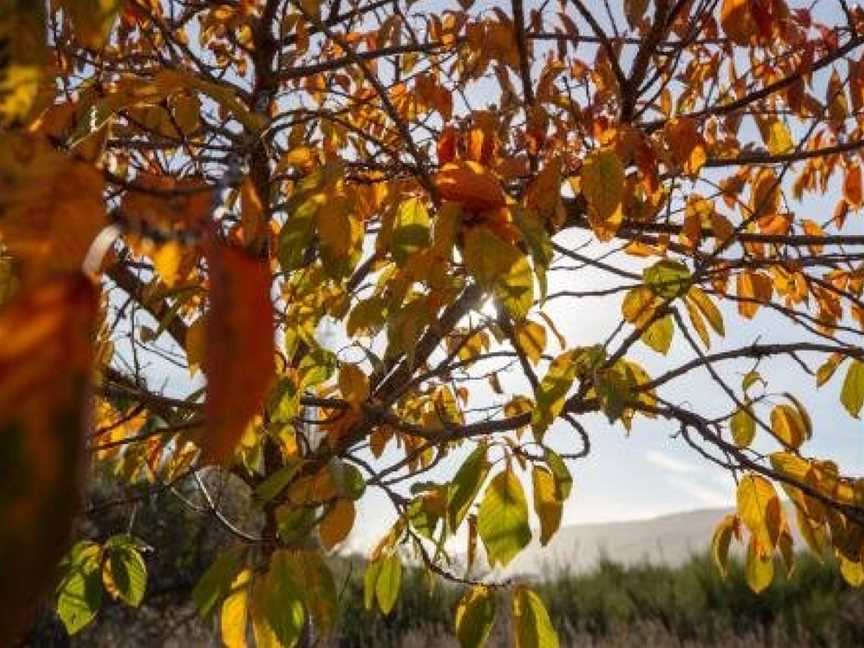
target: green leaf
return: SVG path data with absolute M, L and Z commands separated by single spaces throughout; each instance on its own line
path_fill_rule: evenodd
M 494 594 L 490 589 L 482 585 L 478 585 L 468 591 L 458 604 L 455 615 L 455 621 L 456 635 L 462 648 L 478 648 L 484 645 L 487 641 L 495 620 L 497 604 Z
M 300 362 L 298 369 L 298 373 L 300 377 L 300 382 L 298 388 L 301 391 L 325 382 L 335 373 L 337 362 L 336 356 L 331 352 L 319 347 L 314 349 L 305 355 Z
M 375 597 L 381 611 L 384 615 L 388 615 L 392 610 L 397 600 L 401 586 L 402 572 L 402 564 L 397 554 L 393 553 L 381 559 L 380 569 L 375 584 Z
M 486 445 L 479 445 L 468 457 L 457 472 L 449 486 L 448 493 L 448 521 L 451 531 L 458 529 L 480 489 L 488 474 L 490 465 L 486 458 Z
M 376 560 L 368 563 L 364 575 L 364 606 L 367 610 L 371 610 L 375 600 L 375 593 L 377 581 L 380 573 L 382 563 L 380 558 Z
M 101 604 L 103 591 L 100 574 L 102 549 L 98 544 L 88 541 L 82 541 L 73 546 L 61 566 L 61 580 L 57 588 L 57 613 L 70 635 L 74 635 L 88 625 L 95 617 Z
M 667 315 L 657 320 L 656 320 L 642 333 L 641 340 L 647 345 L 657 352 L 665 355 L 669 351 L 674 334 L 675 329 L 673 320 L 671 315 Z
M 419 197 L 413 197 L 401 203 L 396 214 L 392 235 L 392 255 L 398 266 L 402 266 L 410 256 L 422 249 L 429 246 L 430 240 L 430 219 L 425 205 Z
M 463 257 L 467 269 L 477 281 L 479 285 L 493 292 L 514 319 L 520 320 L 525 317 L 533 304 L 533 278 L 531 268 L 526 256 L 512 244 L 500 238 L 486 226 L 477 226 L 467 230 L 464 236 L 465 242 Z
M 293 565 L 298 581 L 302 587 L 302 592 L 306 607 L 313 618 L 316 626 L 319 630 L 325 633 L 332 628 L 338 612 L 338 594 L 336 584 L 331 571 L 321 554 L 316 551 L 305 551 L 296 553 L 293 559 Z
M 536 407 L 532 415 L 532 426 L 534 430 L 535 438 L 542 439 L 542 435 L 558 415 L 563 407 L 567 395 L 576 377 L 577 367 L 575 352 L 569 351 L 558 355 L 550 365 L 548 370 L 535 394 Z
M 864 404 L 864 364 L 859 360 L 854 360 L 847 371 L 840 397 L 841 402 L 849 413 L 857 419 L 861 409 Z
M 285 487 L 289 484 L 298 471 L 303 465 L 303 461 L 294 459 L 289 459 L 286 465 L 270 475 L 267 479 L 256 487 L 254 492 L 257 499 L 262 503 L 267 503 L 280 494 Z
M 567 500 L 572 490 L 573 482 L 572 476 L 565 462 L 557 453 L 546 447 L 544 455 L 545 460 L 555 479 L 556 497 L 562 502 Z
M 333 480 L 334 487 L 338 496 L 355 501 L 360 499 L 365 491 L 366 483 L 360 470 L 356 466 L 335 458 L 328 463 L 328 469 Z
M 740 448 L 747 448 L 752 442 L 756 432 L 756 425 L 754 420 L 746 408 L 739 408 L 731 418 L 731 431 L 734 442 Z
M 552 624 L 548 613 L 540 597 L 530 589 L 523 587 L 518 587 L 514 593 L 512 605 L 513 619 L 515 634 L 515 648 L 558 648 L 559 644 L 558 636 Z
M 680 262 L 667 259 L 663 259 L 643 271 L 643 278 L 646 285 L 657 295 L 662 298 L 671 300 L 681 295 L 687 290 L 690 277 L 690 272 L 686 265 Z
M 138 607 L 143 599 L 147 583 L 147 569 L 138 547 L 139 543 L 129 535 L 124 534 L 110 538 L 104 546 L 108 553 L 108 559 L 103 566 L 103 581 L 108 591 L 127 604 L 134 607 Z
M 531 540 L 531 533 L 528 521 L 528 508 L 523 489 L 519 480 L 511 469 L 507 469 L 493 478 L 486 490 L 478 515 L 478 532 L 485 546 L 490 565 L 494 567 L 498 563 L 505 567 Z
M 192 592 L 192 597 L 202 617 L 207 617 L 212 613 L 220 600 L 226 595 L 242 565 L 241 564 L 242 552 L 235 550 L 229 550 L 220 554 L 199 580 Z
M 292 554 L 288 551 L 277 551 L 272 556 L 269 570 L 265 577 L 264 614 L 270 626 L 283 646 L 293 646 L 299 638 L 305 621 L 302 592 L 296 579 L 292 563 Z
M 286 273 L 298 268 L 303 264 L 307 251 L 312 244 L 314 238 L 316 217 L 318 210 L 325 201 L 325 196 L 321 194 L 316 194 L 308 197 L 294 209 L 279 232 L 278 239 L 278 256 L 282 270 Z

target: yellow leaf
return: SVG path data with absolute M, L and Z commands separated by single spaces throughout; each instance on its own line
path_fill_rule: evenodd
M 526 320 L 517 324 L 515 328 L 516 338 L 520 348 L 535 366 L 541 358 L 546 345 L 546 329 L 541 325 L 530 320 Z
M 769 151 L 773 155 L 782 155 L 788 153 L 794 149 L 794 145 L 792 139 L 788 126 L 782 121 L 776 117 L 772 117 L 760 123 L 760 129 L 764 140 Z
M 859 588 L 864 584 L 864 567 L 860 561 L 856 562 L 851 561 L 841 554 L 837 554 L 840 565 L 840 570 L 844 580 L 852 587 Z
M 840 400 L 844 407 L 853 417 L 857 418 L 864 403 L 864 362 L 856 359 L 852 361 L 847 371 L 842 388 Z
M 477 585 L 467 592 L 465 596 L 460 600 L 455 613 L 455 621 L 456 635 L 462 648 L 481 648 L 486 642 L 493 626 L 496 613 L 496 602 L 494 594 L 490 589 L 482 585 Z
M 344 196 L 330 196 L 326 201 L 327 208 L 318 209 L 316 213 L 316 224 L 325 253 L 333 260 L 345 259 L 351 251 L 353 242 L 353 236 L 351 218 L 349 214 L 347 202 Z
M 710 337 L 703 317 L 701 313 L 694 303 L 688 298 L 685 302 L 691 322 L 699 337 L 707 349 L 710 348 Z
M 657 352 L 665 355 L 671 347 L 675 329 L 673 320 L 671 315 L 667 315 L 654 321 L 643 333 L 640 339 L 651 348 Z
M 99 49 L 105 45 L 122 4 L 122 0 L 62 0 L 62 5 L 67 12 L 71 22 L 75 36 L 80 43 L 88 48 Z
M 741 520 L 750 531 L 757 550 L 760 555 L 771 555 L 776 547 L 783 523 L 783 514 L 780 501 L 771 482 L 759 475 L 750 473 L 740 479 L 737 492 L 737 507 Z
M 752 442 L 756 432 L 756 425 L 754 420 L 747 408 L 739 408 L 731 418 L 731 433 L 736 446 L 740 448 L 747 448 Z
M 370 389 L 368 376 L 355 364 L 345 363 L 339 369 L 338 383 L 340 391 L 344 399 L 354 407 L 359 407 L 362 403 L 368 399 Z
M 240 249 L 209 241 L 206 250 L 210 276 L 210 310 L 207 317 L 206 346 L 204 369 L 208 380 L 206 407 L 207 426 L 201 441 L 205 461 L 220 462 L 230 459 L 249 422 L 260 409 L 274 374 L 274 318 L 270 295 L 270 270 L 266 261 L 255 259 Z
M 792 406 L 785 404 L 775 406 L 771 413 L 771 428 L 774 435 L 786 446 L 793 449 L 798 449 L 808 436 L 806 426 L 799 412 Z
M 516 648 L 558 648 L 559 644 L 557 634 L 552 624 L 548 613 L 539 596 L 533 590 L 519 586 L 513 594 L 512 610 Z
M 10 121 L 27 116 L 37 97 L 43 78 L 43 67 L 36 65 L 25 65 L 11 64 L 5 68 L 0 76 L 0 115 L 3 121 Z
M 534 507 L 541 524 L 540 544 L 544 547 L 556 532 L 560 526 L 563 508 L 562 503 L 557 497 L 555 479 L 550 471 L 540 466 L 534 466 L 532 473 Z
M 188 327 L 185 341 L 186 345 L 187 364 L 191 378 L 195 375 L 204 363 L 206 344 L 206 318 L 202 316 L 198 318 L 195 322 Z
M 773 553 L 761 554 L 754 536 L 749 543 L 745 566 L 747 583 L 751 590 L 758 594 L 768 587 L 773 580 L 774 574 Z
M 182 260 L 183 249 L 180 243 L 176 241 L 170 241 L 159 246 L 152 255 L 155 270 L 159 275 L 166 287 L 171 288 L 174 286 L 177 280 Z
M 717 307 L 708 295 L 702 289 L 697 286 L 692 286 L 687 293 L 687 300 L 695 305 L 717 334 L 721 336 L 725 336 L 725 329 L 722 315 Z
M 348 535 L 353 527 L 355 518 L 355 505 L 351 500 L 339 498 L 323 519 L 319 527 L 319 534 L 322 544 L 327 551 L 331 550 L 345 539 Z
M 589 220 L 593 230 L 600 240 L 609 240 L 617 230 L 623 217 L 622 206 L 624 191 L 624 165 L 612 148 L 593 151 L 583 162 L 581 173 L 580 188 L 589 206 Z
M 230 591 L 222 605 L 220 617 L 220 625 L 222 640 L 227 648 L 246 648 L 248 644 L 246 640 L 247 619 L 249 604 L 249 593 L 251 588 L 252 574 L 251 570 L 247 568 L 238 573 L 231 584 Z
M 534 279 L 527 257 L 514 245 L 502 239 L 486 226 L 479 226 L 468 229 L 465 233 L 464 261 L 467 269 L 482 287 L 493 290 L 496 296 L 504 305 L 514 319 L 521 320 L 527 314 L 534 302 L 533 286 Z
M 733 535 L 737 533 L 737 529 L 738 521 L 737 516 L 730 514 L 724 517 L 715 529 L 712 539 L 711 546 L 712 557 L 723 578 L 727 577 L 729 548 Z

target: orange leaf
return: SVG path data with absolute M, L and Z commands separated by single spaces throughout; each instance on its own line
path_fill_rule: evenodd
M 97 310 L 96 289 L 86 277 L 78 273 L 36 287 L 8 306 L 0 316 L 0 500 L 3 504 L 3 523 L 0 527 L 0 562 L 4 567 L 4 577 L 0 583 L 0 623 L 4 637 L 11 637 L 27 623 L 37 601 L 53 580 L 55 566 L 65 551 L 79 499 L 84 463 L 84 441 L 88 415 L 88 390 L 93 352 L 90 338 Z
M 435 178 L 435 183 L 442 198 L 459 203 L 465 208 L 472 211 L 479 212 L 502 207 L 506 205 L 506 196 L 500 182 L 493 173 L 478 163 L 469 161 L 446 164 Z
M 0 166 L 4 170 L 0 180 L 0 235 L 11 254 L 22 262 L 24 278 L 38 280 L 57 272 L 72 272 L 79 269 L 95 237 L 107 223 L 102 193 L 104 184 L 101 175 L 95 168 L 56 152 L 44 142 L 32 139 L 0 137 Z
M 355 516 L 355 508 L 354 503 L 350 500 L 339 498 L 323 519 L 319 527 L 319 534 L 323 545 L 325 549 L 330 550 L 343 541 L 349 534 L 354 524 Z
M 681 166 L 688 175 L 695 176 L 706 161 L 705 141 L 699 131 L 699 125 L 695 119 L 687 117 L 678 117 L 666 123 L 665 133 L 672 157 L 675 163 Z
M 738 301 L 738 309 L 740 314 L 748 319 L 752 319 L 758 310 L 761 304 L 768 303 L 773 295 L 773 288 L 771 280 L 768 276 L 758 272 L 747 272 L 740 273 L 737 277 L 737 296 L 745 301 Z
M 207 246 L 207 258 L 210 271 L 210 310 L 207 316 L 206 345 L 204 368 L 208 381 L 206 412 L 208 424 L 202 443 L 205 461 L 218 462 L 230 459 L 249 422 L 261 406 L 274 373 L 274 335 L 273 312 L 270 296 L 270 271 L 266 261 L 252 258 L 244 250 L 210 241 Z
M 843 194 L 846 201 L 850 207 L 857 208 L 862 207 L 862 177 L 860 167 L 853 163 L 847 167 L 844 181 Z
M 720 22 L 724 33 L 735 43 L 739 45 L 748 45 L 753 37 L 758 34 L 758 26 L 754 19 L 749 0 L 724 0 L 722 4 Z

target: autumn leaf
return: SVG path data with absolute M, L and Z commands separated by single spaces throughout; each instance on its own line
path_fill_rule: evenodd
M 104 184 L 101 174 L 93 167 L 74 160 L 51 149 L 46 142 L 0 134 L 0 168 L 10 170 L 0 176 L 0 235 L 9 252 L 21 262 L 24 278 L 36 282 L 54 273 L 79 270 L 95 237 L 107 223 L 102 195 Z
M 583 163 L 580 182 L 580 188 L 589 205 L 589 218 L 592 228 L 600 240 L 609 240 L 614 234 L 623 218 L 622 205 L 624 186 L 624 168 L 621 161 L 613 150 L 599 150 L 591 153 Z
M 739 45 L 748 45 L 759 32 L 750 8 L 751 0 L 723 0 L 721 8 L 720 22 L 724 33 L 735 43 Z
M 526 256 L 515 246 L 502 239 L 485 225 L 472 228 L 465 232 L 464 260 L 467 269 L 482 287 L 492 290 L 515 319 L 520 320 L 525 317 L 533 304 L 533 275 Z
M 270 299 L 270 271 L 266 262 L 252 258 L 242 250 L 212 241 L 206 250 L 210 273 L 210 309 L 207 319 L 204 372 L 208 380 L 206 408 L 207 426 L 201 441 L 205 462 L 223 462 L 229 460 L 249 421 L 262 405 L 273 376 L 275 351 L 272 306 Z
M 738 310 L 741 315 L 749 319 L 753 318 L 761 305 L 770 302 L 773 292 L 772 280 L 767 276 L 758 272 L 746 271 L 738 274 L 737 279 L 738 297 L 742 299 L 738 302 Z
M 493 626 L 497 609 L 496 601 L 494 592 L 485 586 L 478 585 L 471 588 L 458 603 L 455 618 L 456 635 L 462 648 L 480 648 L 485 645 Z
M 346 539 L 354 524 L 355 514 L 355 508 L 354 504 L 351 500 L 341 499 L 337 499 L 333 506 L 328 512 L 322 521 L 318 531 L 323 545 L 325 549 L 330 550 Z
M 445 164 L 435 178 L 435 185 L 442 198 L 461 204 L 467 210 L 478 212 L 499 208 L 506 205 L 506 196 L 500 182 L 493 173 L 477 162 L 465 161 Z
M 517 587 L 513 595 L 512 608 L 513 619 L 515 630 L 515 648 L 558 648 L 559 643 L 557 634 L 553 626 L 548 612 L 539 596 L 533 591 L 523 586 Z
M 37 598 L 44 593 L 54 574 L 54 567 L 64 553 L 79 501 L 83 476 L 85 434 L 89 409 L 88 396 L 93 348 L 90 342 L 96 315 L 96 289 L 86 277 L 78 274 L 59 277 L 30 289 L 0 313 L 0 436 L 2 440 L 0 492 L 6 531 L 0 533 L 0 558 L 8 574 L 0 587 L 0 624 L 11 636 L 28 622 Z
M 539 466 L 535 466 L 532 473 L 534 508 L 541 525 L 540 543 L 544 547 L 556 532 L 560 526 L 563 509 L 563 503 L 558 497 L 553 474 L 548 470 Z

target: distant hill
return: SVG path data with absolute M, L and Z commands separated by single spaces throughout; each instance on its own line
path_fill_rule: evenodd
M 529 574 L 538 576 L 568 570 L 575 573 L 586 571 L 595 566 L 601 558 L 607 557 L 618 564 L 631 565 L 647 562 L 678 567 L 695 554 L 705 554 L 709 549 L 714 528 L 731 509 L 702 509 L 696 511 L 665 515 L 650 519 L 610 523 L 584 524 L 562 527 L 545 548 L 541 547 L 536 538 L 508 566 L 501 575 Z M 793 515 L 790 520 L 797 547 L 799 543 Z

